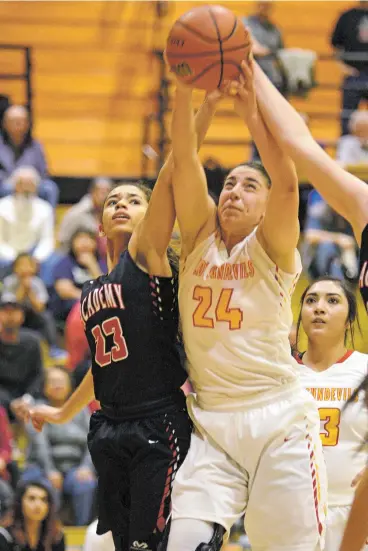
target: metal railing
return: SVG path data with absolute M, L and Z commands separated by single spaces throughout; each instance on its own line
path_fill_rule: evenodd
M 32 48 L 28 46 L 22 45 L 6 44 L 0 43 L 0 50 L 18 51 L 23 52 L 24 56 L 24 72 L 14 73 L 10 72 L 0 73 L 0 80 L 17 81 L 25 81 L 25 87 L 26 105 L 29 110 L 31 121 L 32 119 L 32 110 L 33 106 L 32 101 L 32 55 Z M 1 81 L 0 83 L 0 91 L 1 89 Z

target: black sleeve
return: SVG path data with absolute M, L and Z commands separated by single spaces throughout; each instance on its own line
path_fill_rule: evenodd
M 65 551 L 65 538 L 64 534 L 62 534 L 60 540 L 52 544 L 52 551 Z M 0 551 L 2 551 L 1 549 Z
M 36 338 L 31 341 L 29 348 L 29 374 L 27 383 L 27 387 L 24 394 L 30 394 L 32 397 L 37 398 L 41 396 L 43 387 L 44 375 L 43 363 L 41 349 L 39 340 Z
M 12 544 L 6 539 L 4 535 L 0 533 L 0 551 L 12 551 Z
M 331 45 L 336 48 L 344 48 L 345 44 L 346 36 L 346 24 L 348 23 L 347 19 L 346 14 L 342 14 L 338 20 L 337 22 L 334 30 L 331 37 Z

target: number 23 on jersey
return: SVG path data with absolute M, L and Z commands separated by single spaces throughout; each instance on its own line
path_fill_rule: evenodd
M 212 288 L 203 286 L 196 286 L 193 291 L 193 299 L 198 302 L 198 304 L 193 314 L 193 323 L 195 327 L 210 328 L 214 328 L 216 322 L 227 322 L 230 330 L 237 330 L 241 328 L 243 318 L 243 314 L 242 310 L 238 308 L 230 307 L 231 297 L 232 299 L 233 289 L 225 288 L 221 290 L 219 297 L 216 303 L 213 298 L 213 292 Z M 215 302 L 215 316 L 210 316 L 208 313 L 211 307 L 214 302 Z
M 128 350 L 119 318 L 115 316 L 104 321 L 101 325 L 97 325 L 92 328 L 92 334 L 95 340 L 96 351 L 95 352 L 95 362 L 101 367 L 105 367 L 113 363 L 126 359 L 128 355 Z M 106 338 L 111 335 L 113 342 L 110 347 L 107 347 Z

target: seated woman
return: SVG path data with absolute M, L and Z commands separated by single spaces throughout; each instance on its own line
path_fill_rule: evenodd
M 43 551 L 65 551 L 65 543 L 64 536 L 61 525 L 55 513 L 55 506 L 52 493 L 48 487 L 40 482 L 31 481 L 19 484 L 15 494 L 13 506 L 10 512 L 2 522 L 2 528 L 0 528 L 0 551 L 28 551 L 32 550 Z
M 74 304 L 79 301 L 83 285 L 87 281 L 98 277 L 107 270 L 106 264 L 98 254 L 97 237 L 94 233 L 86 230 L 78 230 L 73 236 L 69 253 L 59 260 L 54 269 L 54 289 L 51 295 L 50 306 L 55 318 L 61 321 L 65 321 Z
M 96 479 L 93 466 L 87 446 L 87 435 L 89 428 L 89 411 L 84 409 L 65 425 L 46 425 L 43 432 L 39 433 L 29 428 L 30 445 L 26 468 L 22 478 L 27 481 L 45 479 L 53 486 L 59 504 L 61 492 L 71 497 L 75 518 L 75 525 L 87 525 L 91 518 L 91 513 L 96 485 Z M 71 375 L 64 367 L 51 367 L 46 372 L 44 394 L 49 405 L 60 407 L 66 402 L 72 391 Z

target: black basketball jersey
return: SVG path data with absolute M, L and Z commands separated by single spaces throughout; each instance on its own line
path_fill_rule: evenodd
M 362 236 L 361 246 L 360 253 L 360 272 L 359 283 L 360 291 L 368 314 L 368 223 L 363 231 Z
M 185 381 L 187 376 L 181 365 L 177 345 L 178 320 L 177 285 L 177 278 L 151 276 L 140 270 L 131 257 L 127 250 L 121 256 L 118 264 L 111 272 L 85 284 L 83 288 L 81 300 L 81 314 L 92 357 L 92 370 L 96 397 L 102 405 L 125 411 L 133 412 L 147 409 L 147 405 L 161 400 L 176 392 Z

